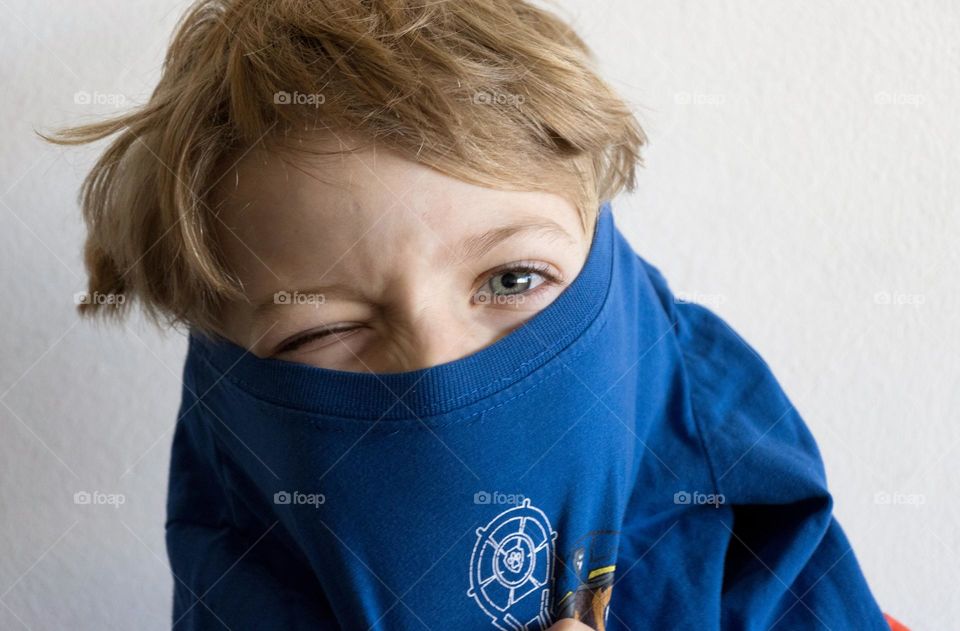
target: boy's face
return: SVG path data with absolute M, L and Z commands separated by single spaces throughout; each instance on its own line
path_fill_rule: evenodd
M 227 264 L 242 282 L 248 301 L 229 303 L 222 315 L 226 336 L 255 354 L 344 371 L 397 372 L 427 367 L 462 358 L 498 340 L 552 302 L 581 269 L 590 248 L 592 225 L 585 232 L 573 203 L 556 194 L 494 190 L 469 184 L 382 150 L 285 161 L 278 156 L 258 149 L 247 154 L 218 184 L 214 198 L 220 209 L 218 236 Z

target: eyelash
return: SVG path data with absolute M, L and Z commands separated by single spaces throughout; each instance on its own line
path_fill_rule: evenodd
M 521 274 L 536 273 L 545 279 L 543 283 L 529 292 L 530 295 L 538 293 L 540 289 L 547 285 L 555 285 L 562 284 L 562 278 L 552 272 L 547 264 L 532 262 L 521 262 L 523 263 L 512 264 L 492 271 L 482 287 L 488 286 L 491 278 L 508 273 L 517 273 Z M 348 332 L 353 330 L 357 327 L 340 327 L 311 332 L 281 343 L 277 348 L 276 353 L 283 353 L 293 351 L 314 340 L 324 338 L 339 332 Z
M 353 330 L 357 327 L 340 327 L 336 328 L 325 329 L 308 333 L 284 342 L 277 348 L 276 353 L 290 352 L 299 348 L 305 344 L 316 339 L 321 339 L 340 332 L 348 332 Z
M 522 274 L 531 273 L 535 273 L 543 277 L 546 281 L 539 286 L 541 287 L 545 284 L 557 284 L 561 283 L 561 279 L 556 275 L 552 273 L 549 265 L 543 263 L 531 262 L 523 262 L 509 265 L 491 272 L 486 282 L 480 287 L 488 286 L 491 278 L 508 273 L 517 273 Z M 532 290 L 531 294 L 537 291 L 539 287 Z

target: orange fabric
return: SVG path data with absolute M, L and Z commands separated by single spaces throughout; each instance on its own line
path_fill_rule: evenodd
M 891 631 L 910 631 L 908 628 L 892 617 L 885 613 L 884 612 L 884 617 L 890 627 Z

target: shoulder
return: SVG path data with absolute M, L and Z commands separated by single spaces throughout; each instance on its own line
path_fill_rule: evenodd
M 784 391 L 766 360 L 724 319 L 703 305 L 676 299 L 663 275 L 656 267 L 644 261 L 644 265 L 664 309 L 674 324 L 674 334 L 684 372 L 689 406 L 712 466 L 718 487 L 743 501 L 767 502 L 783 499 L 774 485 L 794 484 L 798 493 L 821 492 L 826 484 L 819 450 L 813 437 L 793 403 Z

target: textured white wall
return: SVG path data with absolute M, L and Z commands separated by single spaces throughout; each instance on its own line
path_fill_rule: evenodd
M 958 268 L 960 140 L 960 8 L 949 0 L 917 2 L 676 2 L 568 0 L 560 4 L 595 49 L 606 75 L 635 105 L 652 140 L 638 192 L 616 203 L 618 221 L 639 251 L 663 270 L 676 291 L 712 305 L 765 355 L 820 442 L 842 520 L 882 607 L 919 630 L 956 628 L 960 613 L 960 475 L 960 390 Z M 162 629 L 168 627 L 171 584 L 162 541 L 167 457 L 177 405 L 184 340 L 174 334 L 162 335 L 137 319 L 121 329 L 77 323 L 72 296 L 84 288 L 76 189 L 97 151 L 55 149 L 40 143 L 30 131 L 113 111 L 119 94 L 128 105 L 144 101 L 156 79 L 167 37 L 186 3 L 178 0 L 103 0 L 91 2 L 0 0 L 0 138 L 0 319 L 0 629 Z M 75 491 L 123 494 L 120 507 L 74 504 Z M 92 94 L 92 104 L 76 103 L 77 92 Z

